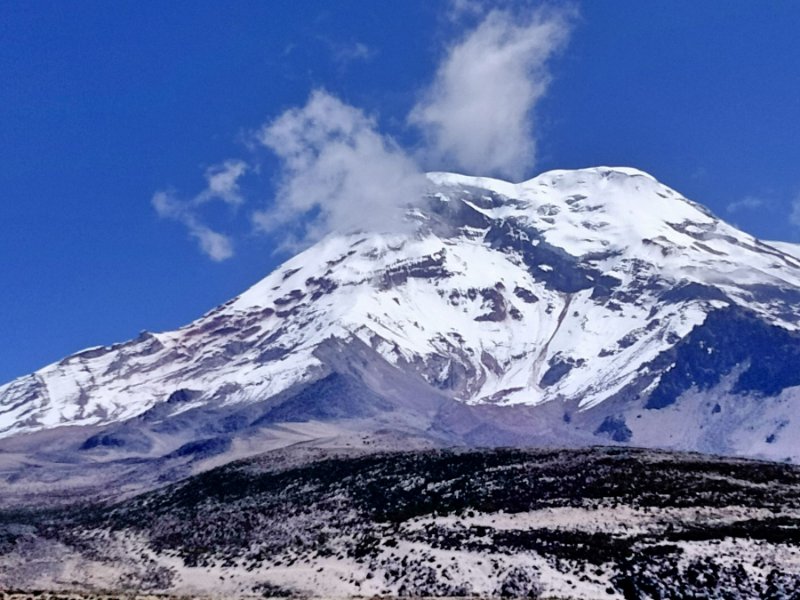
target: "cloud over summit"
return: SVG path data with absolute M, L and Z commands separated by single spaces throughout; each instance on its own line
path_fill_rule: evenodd
M 522 20 L 513 12 L 496 10 L 489 13 L 478 26 L 449 47 L 432 83 L 410 114 L 409 121 L 423 130 L 427 142 L 422 154 L 430 160 L 447 168 L 456 168 L 474 175 L 496 175 L 518 179 L 530 173 L 536 158 L 535 106 L 547 90 L 551 78 L 547 65 L 554 53 L 565 45 L 570 33 L 570 13 L 537 11 Z
M 534 166 L 536 147 L 534 109 L 549 85 L 548 59 L 568 41 L 571 13 L 539 10 L 520 20 L 513 12 L 495 10 L 448 48 L 432 82 L 409 114 L 408 121 L 423 132 L 424 147 L 413 155 L 378 129 L 377 121 L 325 91 L 315 90 L 304 107 L 289 110 L 262 128 L 258 140 L 282 161 L 274 205 L 254 214 L 254 221 L 263 231 L 273 231 L 300 218 L 307 240 L 315 240 L 331 231 L 346 232 L 355 228 L 382 229 L 402 227 L 405 208 L 419 200 L 426 184 L 423 171 L 433 168 L 456 169 L 475 175 L 497 175 L 520 179 Z
M 533 174 L 537 147 L 536 107 L 550 84 L 549 61 L 568 41 L 573 14 L 569 11 L 537 10 L 524 14 L 509 10 L 477 11 L 474 2 L 466 0 L 458 11 L 480 18 L 479 23 L 446 47 L 431 82 L 418 93 L 418 100 L 407 115 L 407 123 L 421 134 L 421 144 L 404 148 L 396 139 L 380 131 L 377 118 L 321 89 L 312 92 L 304 106 L 292 108 L 266 123 L 255 133 L 256 147 L 267 150 L 279 160 L 271 202 L 248 213 L 254 229 L 280 238 L 283 245 L 301 245 L 317 240 L 331 232 L 346 233 L 359 229 L 394 231 L 408 226 L 404 216 L 408 208 L 421 200 L 427 185 L 426 170 L 456 170 L 472 175 L 499 176 L 517 180 Z M 199 206 L 217 200 L 235 208 L 245 203 L 237 181 L 258 163 L 255 155 L 248 160 L 229 160 L 205 171 L 207 187 L 191 200 L 182 202 L 166 191 L 157 193 L 152 202 L 160 215 L 183 223 L 208 256 L 220 261 L 234 254 L 230 238 L 204 225 L 198 214 Z
M 425 178 L 415 163 L 391 138 L 379 133 L 375 120 L 324 91 L 314 91 L 305 106 L 288 110 L 261 130 L 258 140 L 281 160 L 281 172 L 274 203 L 268 208 L 255 213 L 254 220 L 260 229 L 270 232 L 299 218 L 304 220 L 306 239 L 315 240 L 331 231 L 348 232 L 354 229 L 385 228 L 389 223 L 394 228 L 403 222 L 403 211 L 421 194 L 425 184 Z

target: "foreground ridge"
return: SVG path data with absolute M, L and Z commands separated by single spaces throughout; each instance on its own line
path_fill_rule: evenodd
M 623 598 L 660 597 L 735 597 L 790 598 L 800 593 L 800 579 L 796 567 L 800 558 L 800 469 L 786 465 L 629 449 L 594 448 L 581 450 L 474 450 L 335 455 L 324 452 L 296 454 L 282 452 L 235 463 L 115 505 L 68 509 L 53 513 L 19 512 L 3 514 L 0 530 L 6 548 L 0 560 L 0 587 L 40 586 L 46 589 L 111 589 L 239 597 L 248 595 L 338 597 L 358 595 Z

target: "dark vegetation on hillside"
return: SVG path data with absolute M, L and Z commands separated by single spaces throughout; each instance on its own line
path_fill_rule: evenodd
M 754 540 L 767 546 L 800 550 L 800 522 L 786 512 L 800 508 L 800 469 L 786 465 L 617 448 L 556 451 L 490 450 L 409 452 L 326 459 L 279 471 L 257 459 L 231 464 L 113 506 L 97 506 L 43 513 L 21 512 L 3 514 L 0 529 L 0 554 L 12 550 L 16 539 L 33 528 L 40 537 L 57 540 L 102 560 L 105 531 L 142 533 L 155 553 L 179 556 L 186 565 L 243 565 L 251 571 L 326 557 L 351 558 L 384 579 L 387 587 L 409 595 L 468 595 L 472 593 L 435 554 L 435 550 L 457 550 L 510 557 L 531 551 L 545 558 L 552 567 L 586 581 L 608 581 L 611 590 L 630 598 L 741 597 L 800 598 L 800 575 L 765 564 L 757 566 L 768 574 L 757 581 L 739 556 L 719 560 L 687 557 L 681 545 L 688 542 L 719 543 L 724 540 Z M 677 521 L 646 531 L 593 531 L 537 526 L 520 529 L 497 529 L 468 522 L 474 514 L 514 513 L 557 507 L 589 508 L 602 522 L 604 510 L 627 507 L 656 515 L 667 509 L 744 507 L 744 517 L 730 521 Z M 495 559 L 499 582 L 497 595 L 538 597 L 538 575 Z M 432 551 L 403 555 L 397 546 L 410 542 L 426 544 Z M 163 572 L 152 587 L 168 586 L 170 576 Z M 453 520 L 435 522 L 435 516 L 450 516 Z M 423 525 L 410 527 L 416 518 Z

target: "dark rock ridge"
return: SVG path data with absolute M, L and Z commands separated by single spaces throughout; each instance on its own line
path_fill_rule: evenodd
M 694 328 L 691 333 L 650 365 L 652 371 L 659 372 L 667 365 L 673 365 L 661 378 L 658 385 L 648 398 L 646 408 L 662 408 L 675 402 L 683 393 L 692 388 L 703 390 L 714 389 L 735 367 L 742 367 L 731 390 L 735 394 L 756 394 L 762 397 L 774 396 L 782 390 L 800 385 L 800 334 L 769 324 L 742 309 L 729 308 L 711 312 L 703 324 Z

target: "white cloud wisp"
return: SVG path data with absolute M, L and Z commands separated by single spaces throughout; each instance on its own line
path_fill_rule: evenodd
M 766 202 L 763 198 L 752 196 L 746 196 L 746 197 L 730 202 L 726 207 L 726 211 L 729 213 L 736 213 L 746 211 L 753 211 L 765 206 Z
M 217 200 L 234 207 L 241 205 L 245 201 L 240 192 L 238 180 L 250 169 L 247 164 L 240 160 L 230 160 L 210 167 L 205 171 L 206 188 L 189 201 L 178 199 L 173 191 L 157 191 L 151 201 L 159 217 L 176 221 L 184 225 L 192 238 L 197 241 L 202 252 L 214 261 L 219 262 L 229 259 L 234 255 L 233 244 L 230 237 L 214 230 L 202 222 L 197 212 L 201 205 Z
M 489 13 L 477 27 L 449 48 L 433 82 L 409 115 L 409 121 L 420 128 L 425 136 L 426 146 L 421 153 L 428 159 L 442 165 L 454 166 L 471 174 L 496 175 L 519 179 L 534 165 L 536 157 L 536 134 L 535 107 L 547 90 L 551 79 L 547 62 L 567 42 L 571 28 L 571 12 L 537 11 L 524 21 L 511 12 L 495 10 Z
M 244 199 L 241 194 L 238 181 L 249 169 L 248 164 L 241 160 L 228 160 L 220 164 L 209 167 L 205 173 L 207 188 L 195 198 L 193 203 L 197 205 L 213 200 L 218 199 L 232 206 L 237 206 L 243 203 Z
M 291 108 L 259 129 L 250 148 L 267 148 L 279 161 L 274 195 L 267 206 L 248 213 L 254 229 L 274 236 L 284 249 L 310 244 L 332 232 L 347 233 L 359 230 L 386 232 L 406 231 L 414 226 L 406 211 L 421 201 L 429 184 L 424 171 L 430 169 L 459 170 L 471 175 L 499 176 L 514 179 L 529 175 L 536 159 L 538 127 L 534 110 L 550 84 L 549 60 L 568 41 L 573 14 L 567 10 L 537 10 L 526 15 L 510 10 L 487 10 L 474 0 L 459 0 L 453 3 L 453 10 L 481 21 L 446 50 L 432 80 L 406 119 L 422 132 L 423 144 L 411 153 L 378 129 L 376 118 L 322 90 L 313 91 L 304 106 Z M 235 210 L 245 202 L 238 180 L 257 165 L 255 156 L 248 161 L 229 160 L 205 170 L 206 189 L 187 201 L 161 190 L 151 199 L 160 216 L 182 223 L 206 255 L 218 262 L 232 257 L 234 250 L 231 238 L 207 226 L 199 213 L 208 202 L 221 202 Z M 374 52 L 364 44 L 356 44 L 336 60 L 368 59 Z
M 282 168 L 274 205 L 253 215 L 255 226 L 268 233 L 300 219 L 305 229 L 301 241 L 315 241 L 331 231 L 345 233 L 362 229 L 386 230 L 402 227 L 406 208 L 417 201 L 423 192 L 426 180 L 416 163 L 390 138 L 378 132 L 375 121 L 358 109 L 344 103 L 326 92 L 318 90 L 312 93 L 305 107 L 290 109 L 262 128 L 258 140 L 281 160 Z
M 793 201 L 791 205 L 791 211 L 789 216 L 791 224 L 797 227 L 800 227 L 800 194 L 798 194 Z

